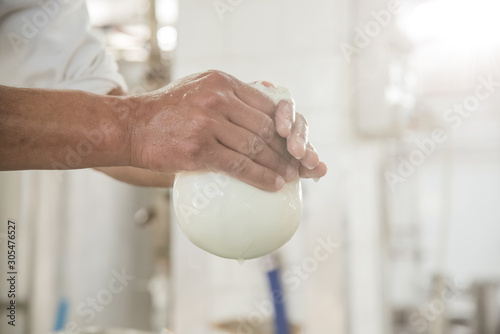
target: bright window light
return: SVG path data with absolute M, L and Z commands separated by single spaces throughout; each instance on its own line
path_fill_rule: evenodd
M 431 41 L 450 46 L 467 49 L 481 47 L 488 47 L 500 43 L 500 21 L 498 18 L 500 11 L 500 1 L 496 0 L 431 0 L 418 5 L 404 22 L 402 22 L 403 28 L 409 35 L 413 39 L 417 41 Z
M 173 25 L 177 22 L 178 16 L 178 0 L 156 0 L 156 16 L 158 21 L 160 25 Z
M 168 26 L 162 26 L 157 32 L 157 36 L 158 44 L 161 50 L 166 51 L 170 51 L 174 50 L 177 44 L 177 31 L 174 27 Z

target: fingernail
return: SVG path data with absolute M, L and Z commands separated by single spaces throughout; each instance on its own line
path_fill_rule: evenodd
M 319 178 L 313 178 L 314 182 L 316 182 L 316 184 L 319 180 Z
M 296 151 L 293 153 L 289 152 L 298 160 L 301 160 L 305 155 L 307 151 L 306 150 L 306 144 L 301 137 L 297 137 L 294 143 L 290 146 L 291 150 L 289 151 Z
M 291 121 L 287 120 L 286 125 L 289 131 L 291 131 L 292 125 Z
M 262 85 L 264 85 L 266 87 L 273 87 L 273 88 L 275 87 L 274 84 L 273 84 L 270 82 L 266 81 L 262 81 Z
M 306 140 L 303 136 L 299 135 L 297 137 L 297 142 L 301 144 L 302 145 L 304 145 L 304 149 L 307 149 Z
M 301 159 L 302 166 L 303 164 L 307 169 L 312 170 L 316 168 L 320 163 L 319 159 L 317 160 L 312 160 L 312 159 L 306 162 L 305 159 Z
M 283 177 L 279 176 L 276 179 L 276 187 L 277 189 L 281 189 L 284 185 L 285 183 L 285 179 L 284 181 Z
M 286 173 L 286 178 L 288 181 L 292 180 L 295 176 L 297 171 L 292 165 L 288 165 Z
M 308 150 L 310 150 L 315 153 L 317 154 L 317 152 L 314 146 L 309 142 L 308 141 L 307 147 L 308 145 Z

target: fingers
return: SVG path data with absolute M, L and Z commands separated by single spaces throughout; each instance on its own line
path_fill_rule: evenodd
M 319 157 L 313 145 L 309 142 L 308 142 L 306 146 L 306 152 L 303 158 L 300 160 L 302 165 L 308 169 L 314 169 L 320 162 Z
M 306 152 L 307 145 L 308 139 L 308 126 L 307 122 L 304 117 L 300 114 L 296 112 L 296 119 L 292 126 L 291 132 L 287 139 L 287 144 L 288 150 L 295 158 L 300 160 L 305 156 Z
M 276 129 L 279 135 L 284 138 L 288 137 L 291 131 L 292 125 L 295 122 L 294 104 L 293 100 L 280 100 L 276 105 L 274 118 L 276 123 Z M 261 81 L 260 83 L 267 88 L 271 88 L 276 89 L 276 87 L 271 83 L 267 81 Z M 256 81 L 251 84 L 257 83 Z
M 252 133 L 256 134 L 266 142 L 269 147 L 278 153 L 287 160 L 291 160 L 293 159 L 287 149 L 286 141 L 281 137 L 280 137 L 276 131 L 275 124 L 271 117 L 251 107 L 241 103 L 237 112 L 227 112 L 227 116 L 229 121 L 238 126 L 247 130 Z
M 261 137 L 234 124 L 229 122 L 227 122 L 217 133 L 217 138 L 220 143 L 230 149 L 244 155 L 260 165 L 269 169 L 282 176 L 287 181 L 292 180 L 297 174 L 296 166 L 291 165 L 288 159 L 283 158 L 281 155 L 268 146 L 266 142 Z
M 324 162 L 320 162 L 313 170 L 309 169 L 302 165 L 299 168 L 299 174 L 301 178 L 309 178 L 318 179 L 326 175 L 327 171 L 327 166 Z
M 285 183 L 283 177 L 269 169 L 258 164 L 247 157 L 221 145 L 213 152 L 217 158 L 211 165 L 217 170 L 224 171 L 229 175 L 242 181 L 266 191 L 276 191 L 282 188 Z
M 230 97 L 224 104 L 216 106 L 215 111 L 224 113 L 227 123 L 219 123 L 223 128 L 215 132 L 216 138 L 226 152 L 225 157 L 232 156 L 234 161 L 221 159 L 218 164 L 225 164 L 223 170 L 238 178 L 263 189 L 270 190 L 270 184 L 292 179 L 298 171 L 301 177 L 319 178 L 326 174 L 327 169 L 325 164 L 321 162 L 315 149 L 308 141 L 308 125 L 306 119 L 300 114 L 295 112 L 294 102 L 290 100 L 282 100 L 275 105 L 272 99 L 258 89 L 242 82 L 232 76 L 215 71 L 209 75 L 219 81 L 230 82 L 231 92 L 224 97 Z M 271 82 L 262 81 L 262 85 L 269 88 L 276 88 Z M 270 182 L 271 177 L 275 182 Z
M 291 161 L 290 166 L 297 167 L 301 164 L 306 170 L 314 170 L 313 173 L 304 173 L 304 175 L 312 174 L 312 177 L 322 177 L 321 173 L 324 168 L 315 169 L 320 163 L 319 157 L 313 145 L 308 142 L 308 125 L 306 120 L 303 115 L 294 112 L 294 102 L 289 100 L 282 100 L 276 106 L 274 129 L 280 137 L 287 138 L 287 146 L 286 150 L 295 158 Z M 282 145 L 283 141 L 276 140 L 276 136 L 265 136 L 273 132 L 270 128 L 271 120 L 262 118 L 262 113 L 257 110 L 253 110 L 253 112 L 247 111 L 247 113 L 233 113 L 231 121 L 241 126 L 254 133 L 258 133 L 265 141 L 269 143 L 270 147 L 278 151 L 283 148 L 276 143 Z M 265 81 L 261 83 L 267 87 L 273 87 L 275 86 L 271 83 Z M 266 125 L 255 128 L 255 124 L 266 124 Z
M 266 87 L 271 87 L 275 88 L 274 84 L 270 83 L 272 82 L 265 81 L 260 82 Z
M 292 124 L 294 123 L 295 119 L 294 105 L 293 101 L 286 100 L 282 100 L 277 104 L 276 111 L 275 119 L 276 125 L 276 129 L 278 133 L 281 137 L 286 138 L 290 135 L 292 128 Z
M 263 93 L 247 84 L 246 84 L 236 79 L 235 78 L 236 84 L 234 88 L 234 93 L 236 97 L 249 106 L 254 108 L 260 111 L 273 118 L 274 118 L 276 107 L 273 101 L 267 96 Z

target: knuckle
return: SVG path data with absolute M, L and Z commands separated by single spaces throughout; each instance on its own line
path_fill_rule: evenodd
M 245 155 L 251 159 L 254 160 L 262 151 L 264 149 L 265 143 L 260 137 L 256 135 L 253 135 L 242 141 L 238 148 L 238 152 L 239 152 Z
M 254 135 L 241 142 L 240 146 L 238 147 L 238 151 L 253 160 L 257 159 L 256 158 L 262 151 L 264 149 L 265 143 L 261 138 L 256 135 Z
M 225 73 L 221 71 L 215 70 L 208 70 L 206 73 L 206 80 L 210 81 L 210 82 L 222 84 L 228 82 L 229 80 L 229 76 Z
M 208 89 L 207 91 L 201 92 L 197 94 L 196 95 L 193 99 L 195 103 L 201 107 L 209 109 L 215 109 L 221 106 L 224 101 L 224 98 L 221 92 L 218 92 L 212 89 Z
M 251 168 L 251 160 L 247 158 L 241 158 L 241 159 L 230 161 L 228 169 L 236 175 L 245 175 L 249 173 Z
M 217 109 L 221 107 L 222 104 L 223 106 L 224 100 L 224 96 L 219 92 L 212 92 L 211 94 L 207 94 L 207 95 L 204 99 L 204 104 L 203 102 L 204 107 L 211 109 Z
M 251 158 L 253 158 L 257 155 L 262 152 L 263 149 L 265 144 L 263 140 L 258 136 L 257 135 L 253 135 L 250 139 L 249 143 L 248 152 Z
M 274 122 L 270 117 L 266 117 L 264 123 L 261 128 L 259 132 L 259 136 L 267 143 L 268 143 L 272 140 L 275 133 L 275 127 Z
M 207 132 L 206 131 L 211 129 L 213 125 L 214 121 L 208 114 L 202 111 L 198 111 L 200 112 L 195 112 L 191 120 L 193 126 L 193 130 L 195 133 L 195 135 L 199 135 L 201 131 Z

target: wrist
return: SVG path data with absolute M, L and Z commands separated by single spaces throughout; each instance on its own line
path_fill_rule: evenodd
M 140 131 L 140 120 L 145 101 L 138 96 L 126 96 L 122 114 L 126 117 L 126 136 L 127 140 L 128 166 L 140 168 L 144 168 L 143 167 L 140 162 L 138 151 L 138 143 L 141 141 L 137 138 L 141 136 Z
M 110 160 L 108 166 L 131 166 L 131 140 L 133 117 L 134 111 L 131 107 L 132 103 L 131 97 L 127 96 L 103 96 L 105 108 L 108 110 L 102 114 L 108 116 L 100 118 L 100 127 L 104 134 L 106 150 L 109 152 Z

